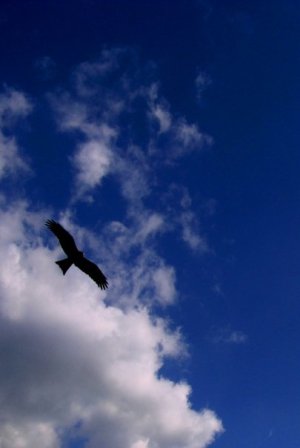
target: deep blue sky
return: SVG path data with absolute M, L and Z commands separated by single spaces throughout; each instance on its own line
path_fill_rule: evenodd
M 300 180 L 299 176 L 300 158 L 299 146 L 300 70 L 300 4 L 294 0 L 280 1 L 163 0 L 145 1 L 132 0 L 16 1 L 2 1 L 0 8 L 0 82 L 26 92 L 35 106 L 30 120 L 17 130 L 21 144 L 31 161 L 35 174 L 15 190 L 26 197 L 31 196 L 36 205 L 42 204 L 58 210 L 68 205 L 70 178 L 65 172 L 74 144 L 73 136 L 56 132 L 57 126 L 48 106 L 49 96 L 70 84 L 76 68 L 81 62 L 97 60 L 103 48 L 132 47 L 137 55 L 137 65 L 149 67 L 145 71 L 160 80 L 160 90 L 175 116 L 183 116 L 215 139 L 212 147 L 179 160 L 167 171 L 157 171 L 162 178 L 161 195 L 168 184 L 176 181 L 188 188 L 201 229 L 212 251 L 203 255 L 190 250 L 172 233 L 161 237 L 158 250 L 177 271 L 178 302 L 170 308 L 158 312 L 173 319 L 174 326 L 180 326 L 190 349 L 190 358 L 177 365 L 174 361 L 165 367 L 166 374 L 176 378 L 184 376 L 193 388 L 192 402 L 196 409 L 208 405 L 221 419 L 226 431 L 214 443 L 215 447 L 292 448 L 300 444 L 299 416 L 300 412 L 299 387 L 300 355 L 299 343 L 300 287 Z M 126 210 L 112 179 L 103 184 L 97 208 L 83 203 L 77 205 L 77 220 L 81 225 L 92 227 L 100 220 L 121 219 Z M 201 71 L 209 81 L 198 99 L 195 79 Z M 149 206 L 163 211 L 166 201 L 158 205 L 159 197 L 151 197 Z M 46 56 L 50 62 L 46 71 L 41 69 L 41 62 Z M 234 332 L 245 337 L 238 341 L 229 340 Z M 214 203 L 214 212 L 209 214 L 208 203 Z M 6 190 L 17 188 L 4 183 Z M 141 130 L 140 143 L 145 138 Z

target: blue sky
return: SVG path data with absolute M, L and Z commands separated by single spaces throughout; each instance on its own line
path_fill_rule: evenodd
M 217 0 L 165 1 L 103 0 L 51 2 L 8 1 L 0 6 L 0 183 L 0 321 L 0 447 L 63 448 L 202 448 L 207 447 L 291 448 L 300 444 L 299 415 L 299 309 L 300 224 L 299 137 L 299 25 L 300 7 L 298 1 L 225 1 Z M 55 218 L 73 233 L 80 246 L 106 273 L 111 287 L 102 292 L 85 276 L 72 268 L 64 278 L 53 262 L 63 255 L 54 237 L 43 228 L 45 219 Z

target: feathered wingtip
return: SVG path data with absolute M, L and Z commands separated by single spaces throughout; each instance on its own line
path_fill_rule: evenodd
M 104 290 L 108 288 L 108 282 L 105 276 L 104 279 L 100 284 L 99 282 L 98 286 L 103 290 Z
M 61 269 L 63 273 L 64 276 L 73 263 L 69 258 L 65 258 L 67 259 L 60 260 L 55 262 Z
M 53 228 L 53 224 L 54 225 L 56 224 L 54 220 L 50 219 L 48 219 L 47 221 L 46 219 L 45 226 L 51 230 Z

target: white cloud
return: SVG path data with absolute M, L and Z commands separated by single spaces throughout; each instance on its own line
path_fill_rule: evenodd
M 79 243 L 88 248 L 109 279 L 109 291 L 102 292 L 81 272 L 73 267 L 64 278 L 55 263 L 61 252 L 53 240 L 48 241 L 52 250 L 44 244 L 40 229 L 49 214 L 46 210 L 30 211 L 25 200 L 8 205 L 4 195 L 0 197 L 0 401 L 1 410 L 0 447 L 36 448 L 43 440 L 43 448 L 58 448 L 66 434 L 76 433 L 87 439 L 90 448 L 169 448 L 205 448 L 222 430 L 222 424 L 212 410 L 193 410 L 191 387 L 185 382 L 174 382 L 162 376 L 161 370 L 167 357 L 180 358 L 185 354 L 186 348 L 179 331 L 171 331 L 166 322 L 154 315 L 152 305 L 170 305 L 177 297 L 175 269 L 160 256 L 155 244 L 159 235 L 169 229 L 170 222 L 178 210 L 177 205 L 162 211 L 161 204 L 147 205 L 145 199 L 153 199 L 152 194 L 163 189 L 156 170 L 169 162 L 209 143 L 209 138 L 200 132 L 197 125 L 188 123 L 184 117 L 173 118 L 167 101 L 161 97 L 156 83 L 143 84 L 143 78 L 124 50 L 104 51 L 99 62 L 81 64 L 73 75 L 76 94 L 61 92 L 51 98 L 60 130 L 74 134 L 75 149 L 71 159 L 74 170 L 74 199 L 84 199 L 95 194 L 104 177 L 111 173 L 118 182 L 126 207 L 126 216 L 123 221 L 106 222 L 103 232 L 96 234 L 74 225 L 70 209 L 60 213 L 61 222 L 70 228 Z M 192 202 L 187 190 L 180 203 L 181 211 L 173 222 L 181 227 L 183 239 L 194 249 L 205 250 L 205 241 L 199 232 L 197 218 L 192 209 Z M 27 116 L 31 107 L 24 94 L 11 90 L 0 96 L 0 129 L 10 130 L 16 118 Z M 25 166 L 14 137 L 1 133 L 0 138 L 0 176 Z M 138 138 L 140 126 L 145 126 L 146 142 Z M 166 152 L 159 147 L 160 138 L 166 142 Z M 157 146 L 157 151 L 149 152 L 150 144 Z
M 229 335 L 227 341 L 233 343 L 238 344 L 246 342 L 247 338 L 247 335 L 240 331 L 232 331 Z
M 85 199 L 92 200 L 92 193 L 101 183 L 103 178 L 112 171 L 112 163 L 115 158 L 114 149 L 114 143 L 118 134 L 117 128 L 113 128 L 105 122 L 100 123 L 90 118 L 88 109 L 85 103 L 76 101 L 66 94 L 59 99 L 53 96 L 50 96 L 51 103 L 55 110 L 59 128 L 64 131 L 76 132 L 84 136 L 84 142 L 78 145 L 71 159 L 72 164 L 75 169 L 75 192 L 72 200 Z
M 98 61 L 81 63 L 75 71 L 77 94 L 72 96 L 66 93 L 55 99 L 55 109 L 58 114 L 61 129 L 67 131 L 79 131 L 86 138 L 73 157 L 73 163 L 76 168 L 75 184 L 76 188 L 75 199 L 88 195 L 90 200 L 104 177 L 111 173 L 120 186 L 120 191 L 128 206 L 128 214 L 137 222 L 143 221 L 143 225 L 136 229 L 136 241 L 172 228 L 180 226 L 183 241 L 195 251 L 206 252 L 210 249 L 207 240 L 199 230 L 199 220 L 192 209 L 191 200 L 187 195 L 181 199 L 183 211 L 178 215 L 177 204 L 163 216 L 155 212 L 149 219 L 151 212 L 145 208 L 145 198 L 149 197 L 161 188 L 161 182 L 157 177 L 158 168 L 166 166 L 193 151 L 198 151 L 210 146 L 214 139 L 201 131 L 196 123 L 189 123 L 184 116 L 173 117 L 168 102 L 161 96 L 158 82 L 152 80 L 146 85 L 138 70 L 133 52 L 128 51 L 126 65 L 122 62 L 126 53 L 126 49 L 114 49 L 110 51 L 106 49 Z M 146 128 L 146 142 L 141 142 L 136 138 L 141 124 L 140 120 L 144 121 Z M 110 81 L 107 86 L 107 79 L 113 79 L 113 90 Z M 158 123 L 159 128 L 153 126 L 153 122 Z M 123 138 L 123 133 L 127 133 L 127 139 Z M 122 103 L 122 107 L 114 106 Z
M 192 151 L 197 150 L 201 150 L 212 145 L 213 141 L 212 137 L 206 134 L 201 132 L 196 124 L 187 123 L 185 119 L 180 119 L 176 124 L 174 131 L 176 145 L 174 147 L 172 153 L 172 157 L 176 158 L 184 155 Z
M 167 202 L 172 204 L 174 201 L 175 205 L 171 208 L 176 210 L 172 211 L 172 221 L 176 224 L 176 229 L 180 229 L 182 240 L 193 250 L 201 253 L 209 252 L 210 250 L 208 242 L 206 238 L 200 230 L 200 225 L 198 216 L 193 210 L 193 201 L 187 187 L 176 184 L 171 184 L 167 196 Z
M 14 175 L 20 171 L 29 171 L 28 165 L 25 161 L 20 155 L 17 143 L 14 137 L 6 137 L 0 132 L 0 179 L 8 175 Z
M 75 69 L 74 74 L 75 84 L 78 94 L 82 97 L 89 97 L 97 94 L 102 83 L 109 77 L 120 69 L 120 64 L 124 56 L 126 57 L 129 50 L 124 48 L 112 48 L 110 49 L 104 49 L 101 54 L 101 58 L 96 61 L 92 62 L 87 61 L 82 63 Z
M 165 166 L 193 151 L 198 151 L 210 146 L 213 141 L 210 136 L 200 131 L 197 123 L 189 123 L 184 116 L 173 117 L 170 105 L 160 92 L 158 81 L 148 74 L 144 77 L 144 70 L 137 62 L 137 55 L 132 49 L 105 49 L 97 61 L 81 63 L 74 71 L 73 78 L 75 88 L 72 94 L 63 92 L 51 97 L 52 104 L 56 113 L 60 129 L 64 131 L 83 134 L 85 138 L 84 145 L 95 144 L 95 141 L 103 143 L 103 138 L 110 151 L 110 159 L 114 159 L 113 170 L 108 170 L 108 156 L 103 161 L 103 147 L 98 149 L 99 155 L 97 165 L 101 167 L 92 171 L 90 179 L 100 178 L 112 171 L 119 183 L 124 198 L 132 203 L 137 202 L 150 193 L 155 184 L 155 172 L 158 166 Z M 98 181 L 86 183 L 89 172 L 86 165 L 88 158 L 85 153 L 76 163 L 78 170 L 75 179 L 76 188 L 80 189 L 78 174 L 91 195 L 94 193 L 93 188 L 99 185 Z M 108 130 L 111 135 L 103 136 L 104 129 Z M 94 150 L 92 157 L 96 157 Z M 83 171 L 88 174 L 82 176 Z
M 149 214 L 143 213 L 145 214 L 139 215 L 137 216 L 140 225 L 140 229 L 136 235 L 136 238 L 141 241 L 143 241 L 149 237 L 155 235 L 163 229 L 164 225 L 164 220 L 163 216 L 157 213 L 153 213 Z
M 205 409 L 201 411 L 193 410 L 190 401 L 191 388 L 184 382 L 175 383 L 160 375 L 160 369 L 167 356 L 180 357 L 184 349 L 179 333 L 170 331 L 162 319 L 155 319 L 148 309 L 140 306 L 120 309 L 114 288 L 110 288 L 107 294 L 98 290 L 88 277 L 73 268 L 63 277 L 54 262 L 59 255 L 59 249 L 51 250 L 43 245 L 39 227 L 45 218 L 46 211 L 30 212 L 23 201 L 4 208 L 0 211 L 0 397 L 1 408 L 0 447 L 37 447 L 37 441 L 43 440 L 43 447 L 54 448 L 60 446 L 60 436 L 80 422 L 78 432 L 88 439 L 90 448 L 102 446 L 109 448 L 203 448 L 222 430 L 222 424 L 212 411 Z M 169 297 L 174 274 L 171 268 L 158 267 L 156 277 L 157 290 L 165 300 Z M 118 276 L 120 283 L 119 293 L 125 295 L 128 278 Z M 109 240 L 107 249 L 114 263 L 114 241 Z M 120 236 L 127 230 L 116 222 L 113 226 Z M 140 277 L 148 272 L 141 264 L 131 268 L 140 270 Z M 109 265 L 105 263 L 102 269 L 106 272 Z
M 100 184 L 103 178 L 110 170 L 112 155 L 110 148 L 102 141 L 93 141 L 91 140 L 86 143 L 80 145 L 73 158 L 73 163 L 77 171 L 76 177 L 77 189 L 77 193 L 80 197 L 87 191 L 94 188 Z
M 173 119 L 169 109 L 169 106 L 166 100 L 159 95 L 159 87 L 157 83 L 153 83 L 147 90 L 146 88 L 145 94 L 148 99 L 149 109 L 150 109 L 149 116 L 150 120 L 154 119 L 159 125 L 159 134 L 167 132 L 171 129 Z
M 32 108 L 31 104 L 23 93 L 15 90 L 6 88 L 4 92 L 0 96 L 0 179 L 8 175 L 14 175 L 20 171 L 29 171 L 28 165 L 22 156 L 20 155 L 18 146 L 15 137 L 9 134 L 9 130 L 13 127 L 17 120 L 26 117 L 30 112 Z
M 87 108 L 84 104 L 79 102 L 72 99 L 69 94 L 60 92 L 60 94 L 56 96 L 52 95 L 48 95 L 50 103 L 55 111 L 57 124 L 60 130 L 65 131 L 80 131 L 84 134 L 90 134 L 93 130 L 95 128 L 88 123 L 87 114 Z
M 187 189 L 188 188 L 181 187 L 181 190 L 182 196 L 180 200 L 180 204 L 183 209 L 190 209 L 191 205 L 192 205 L 192 201 L 189 193 Z
M 120 155 L 115 158 L 115 174 L 120 186 L 120 190 L 122 195 L 133 208 L 140 213 L 142 205 L 141 200 L 150 193 L 149 176 L 147 162 L 139 158 L 137 147 L 133 153 L 129 148 L 125 156 Z
M 224 328 L 223 328 L 216 331 L 212 338 L 213 342 L 217 343 L 230 344 L 243 344 L 247 342 L 248 337 L 244 332 L 236 330 L 232 330 L 229 326 Z
M 14 124 L 16 119 L 20 118 L 25 117 L 31 112 L 32 106 L 29 101 L 24 94 L 24 93 L 11 88 L 6 88 L 3 93 L 0 94 L 0 128 L 9 127 Z
M 161 105 L 156 105 L 153 110 L 153 114 L 154 116 L 157 120 L 159 124 L 160 129 L 159 131 L 160 133 L 164 133 L 168 131 L 171 127 L 172 122 L 172 118 L 171 115 L 168 110 L 167 110 Z
M 185 243 L 187 243 L 190 248 L 202 252 L 208 252 L 209 248 L 207 241 L 204 236 L 201 235 L 198 229 L 198 222 L 196 217 L 194 213 L 190 210 L 186 210 L 181 213 L 179 220 L 182 227 L 182 238 Z
M 154 273 L 153 280 L 159 296 L 161 298 L 161 302 L 167 304 L 172 302 L 176 296 L 175 281 L 175 270 L 171 267 L 162 266 L 157 269 Z
M 149 446 L 149 439 L 142 439 L 140 440 L 139 440 L 133 444 L 131 448 L 148 448 Z
M 43 448 L 59 448 L 56 431 L 51 425 L 41 422 L 31 423 L 21 422 L 23 423 L 0 424 L 1 433 L 0 438 L 1 448 L 40 448 L 42 443 Z

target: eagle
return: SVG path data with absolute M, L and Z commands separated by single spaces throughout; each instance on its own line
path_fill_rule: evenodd
M 83 252 L 79 251 L 72 236 L 68 231 L 63 228 L 63 226 L 53 220 L 47 220 L 45 224 L 53 233 L 58 239 L 60 243 L 62 248 L 67 256 L 67 258 L 55 262 L 61 269 L 64 276 L 68 270 L 71 266 L 73 264 L 85 273 L 90 276 L 91 279 L 95 281 L 98 286 L 102 289 L 106 289 L 108 287 L 108 283 L 107 279 L 98 266 L 86 258 L 84 256 Z

